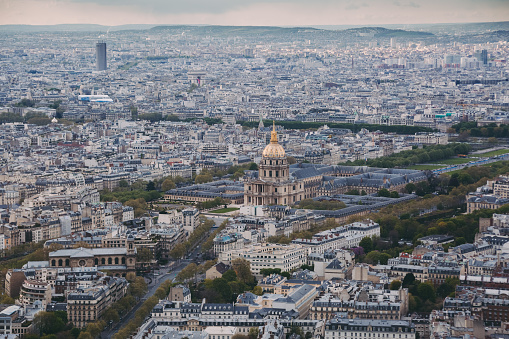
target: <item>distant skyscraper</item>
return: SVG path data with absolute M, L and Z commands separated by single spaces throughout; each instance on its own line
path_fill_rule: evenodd
M 98 42 L 96 45 L 96 68 L 98 71 L 102 71 L 107 69 L 106 47 L 106 42 Z
M 486 49 L 483 49 L 481 52 L 481 60 L 484 65 L 487 65 L 488 63 L 488 54 Z

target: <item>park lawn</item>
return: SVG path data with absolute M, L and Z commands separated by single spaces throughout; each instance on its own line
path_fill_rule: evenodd
M 431 165 L 427 164 L 429 165 L 417 165 L 409 166 L 408 169 L 419 170 L 432 170 L 437 169 L 444 168 L 444 166 L 438 165 Z
M 448 159 L 442 160 L 433 162 L 433 164 L 442 164 L 451 165 L 468 163 L 468 162 L 472 161 L 472 159 L 466 158 L 450 158 Z
M 239 208 L 220 208 L 222 209 L 212 210 L 214 211 L 209 211 L 209 213 L 226 213 L 234 211 L 239 210 Z
M 493 151 L 480 154 L 477 156 L 485 157 L 489 157 L 506 154 L 509 153 L 509 149 L 501 149 L 499 150 Z

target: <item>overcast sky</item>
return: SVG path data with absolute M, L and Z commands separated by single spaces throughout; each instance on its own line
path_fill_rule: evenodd
M 504 21 L 509 20 L 509 0 L 0 0 L 0 24 L 55 24 L 86 23 L 108 25 L 135 24 L 204 24 L 227 25 L 264 25 L 287 26 L 322 25 L 359 25 L 475 22 Z

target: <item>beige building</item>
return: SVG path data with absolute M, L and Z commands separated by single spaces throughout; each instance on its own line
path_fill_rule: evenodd
M 20 305 L 32 305 L 36 301 L 41 301 L 44 309 L 51 301 L 51 287 L 48 283 L 40 281 L 34 280 L 25 280 L 21 287 L 20 292 L 20 296 L 18 300 Z

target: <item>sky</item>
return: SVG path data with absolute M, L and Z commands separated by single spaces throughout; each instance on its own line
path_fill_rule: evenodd
M 364 25 L 442 23 L 507 21 L 509 17 L 509 0 L 0 0 L 0 24 L 24 24 L 41 25 L 64 24 L 98 24 L 110 26 L 126 24 L 191 24 L 236 25 L 304 26 L 319 25 Z

